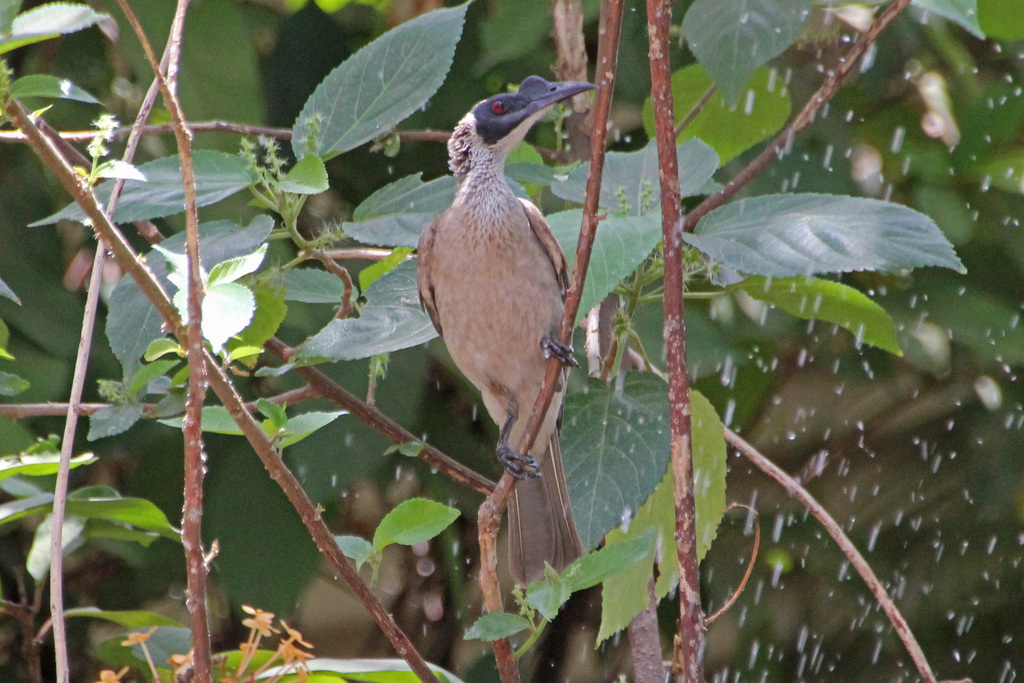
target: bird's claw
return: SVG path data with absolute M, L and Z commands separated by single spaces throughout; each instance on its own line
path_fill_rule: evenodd
M 558 359 L 562 364 L 574 367 L 578 367 L 578 363 L 573 356 L 573 347 L 567 344 L 564 344 L 552 336 L 546 336 L 542 338 L 540 345 L 545 357 L 549 359 L 553 357 Z
M 533 457 L 519 453 L 507 445 L 499 444 L 496 454 L 498 459 L 503 465 L 506 471 L 518 479 L 526 477 L 537 478 L 541 476 L 539 469 L 539 465 Z

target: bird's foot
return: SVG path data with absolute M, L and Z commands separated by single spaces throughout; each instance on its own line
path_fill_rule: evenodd
M 539 469 L 539 465 L 533 457 L 519 453 L 506 444 L 499 443 L 496 453 L 497 457 L 504 467 L 506 471 L 519 479 L 526 477 L 536 478 L 541 476 Z
M 578 363 L 573 356 L 573 347 L 563 343 L 553 336 L 548 335 L 542 338 L 540 344 L 542 350 L 544 354 L 545 358 L 557 358 L 562 364 L 574 367 L 578 367 Z

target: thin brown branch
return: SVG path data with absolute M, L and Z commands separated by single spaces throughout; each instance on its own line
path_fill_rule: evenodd
M 281 139 L 291 139 L 292 129 L 276 128 L 235 123 L 218 120 L 214 121 L 190 123 L 189 128 L 194 132 L 226 132 L 244 135 L 251 135 Z M 87 142 L 96 137 L 98 133 L 94 130 L 84 130 L 82 131 L 62 131 L 57 134 L 61 139 L 70 142 Z M 146 136 L 174 133 L 174 124 L 166 124 L 143 126 L 140 134 Z M 0 135 L 0 142 L 26 142 L 25 136 L 19 132 L 11 131 L 2 131 Z M 124 138 L 131 133 L 132 127 L 118 127 L 113 133 L 115 138 Z
M 598 201 L 603 168 L 609 115 L 614 87 L 623 4 L 621 0 L 610 0 L 602 7 L 597 74 L 598 89 L 594 107 L 594 124 L 590 138 L 591 148 L 590 173 L 587 184 L 583 217 L 572 277 L 566 298 L 565 309 L 558 332 L 561 343 L 570 344 L 597 227 Z M 483 593 L 485 608 L 491 613 L 502 611 L 501 593 L 496 570 L 497 564 L 496 539 L 501 517 L 515 484 L 515 478 L 506 472 L 493 493 L 482 504 L 478 513 L 478 531 L 481 553 L 481 569 L 478 579 Z M 529 453 L 553 397 L 555 386 L 562 369 L 560 361 L 553 357 L 548 364 L 544 382 L 526 423 L 524 434 L 517 446 L 520 453 Z M 507 639 L 492 642 L 504 683 L 518 679 L 518 672 L 511 657 L 511 646 Z
M 678 556 L 680 613 L 673 663 L 673 676 L 687 683 L 704 682 L 705 623 L 700 598 L 696 535 L 692 452 L 691 411 L 687 365 L 683 291 L 685 278 L 681 247 L 682 226 L 671 78 L 669 26 L 671 19 L 671 0 L 647 0 L 648 29 L 653 108 L 658 156 L 664 250 L 664 334 L 668 364 L 671 444 L 671 470 L 673 474 L 675 510 L 675 538 Z
M 708 616 L 705 623 L 709 625 L 715 621 L 733 605 L 745 588 L 749 580 L 759 551 L 760 537 L 761 532 L 759 516 L 756 509 L 748 505 L 737 503 L 732 503 L 726 508 L 725 513 L 736 508 L 742 508 L 747 510 L 755 516 L 755 524 L 754 528 L 755 534 L 750 560 L 748 561 L 747 568 L 741 581 L 737 588 L 721 608 L 712 614 Z
M 816 518 L 835 541 L 865 582 L 888 617 L 911 657 L 924 683 L 935 683 L 937 679 L 907 622 L 861 553 L 826 509 L 799 483 L 731 429 L 724 428 L 726 441 L 741 454 L 778 483 Z
M 322 252 L 328 259 L 339 260 L 353 259 L 364 260 L 379 261 L 390 256 L 393 252 L 391 249 L 367 247 L 353 248 L 326 250 Z
M 821 107 L 831 100 L 867 50 L 877 39 L 881 32 L 910 4 L 911 0 L 897 0 L 885 8 L 856 42 L 837 69 L 830 74 L 790 124 L 753 160 L 717 193 L 708 197 L 687 215 L 683 225 L 684 232 L 691 232 L 703 216 L 723 205 L 765 168 L 784 153 L 791 145 L 795 134 L 810 124 Z
M 652 576 L 648 584 L 648 606 L 630 621 L 628 629 L 631 656 L 636 683 L 664 683 L 667 674 L 662 655 L 658 620 L 654 578 Z
M 369 405 L 343 388 L 314 367 L 298 367 L 294 370 L 322 397 L 349 411 L 352 416 L 396 443 L 423 443 L 420 439 L 374 407 Z M 431 467 L 440 471 L 458 483 L 484 495 L 489 495 L 495 488 L 494 482 L 464 466 L 430 445 L 424 444 L 418 456 Z M 266 343 L 266 350 L 287 363 L 295 351 L 275 337 Z
M 323 264 L 326 269 L 341 280 L 344 288 L 342 297 L 341 306 L 336 316 L 338 318 L 346 318 L 354 309 L 353 300 L 354 284 L 350 274 L 347 269 L 339 265 L 323 251 L 318 249 L 312 249 L 308 252 Z
M 674 129 L 674 135 L 677 137 L 694 121 L 705 108 L 711 98 L 718 90 L 717 84 L 713 83 L 705 90 L 701 97 L 681 119 Z

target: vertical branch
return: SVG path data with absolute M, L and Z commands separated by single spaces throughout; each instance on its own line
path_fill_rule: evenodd
M 664 333 L 668 362 L 671 442 L 671 466 L 673 475 L 676 516 L 675 538 L 678 552 L 680 615 L 673 665 L 674 674 L 689 683 L 703 681 L 705 638 L 704 618 L 700 602 L 698 567 L 695 538 L 694 486 L 691 441 L 691 411 L 685 351 L 685 332 L 683 298 L 684 277 L 681 248 L 682 218 L 681 218 L 669 52 L 670 0 L 647 0 L 652 97 L 658 153 L 664 250 Z
M 607 0 L 602 10 L 598 64 L 595 78 L 598 88 L 593 112 L 594 122 L 590 140 L 591 148 L 590 171 L 587 184 L 582 223 L 571 281 L 566 297 L 565 309 L 557 337 L 564 343 L 570 343 L 596 232 L 598 204 L 611 103 L 614 87 L 623 4 L 622 0 Z M 497 562 L 496 541 L 500 520 L 516 481 L 512 475 L 505 473 L 492 493 L 481 506 L 478 513 L 478 530 L 481 553 L 481 567 L 479 579 L 487 612 L 502 611 L 501 594 L 496 572 Z M 524 434 L 517 446 L 520 452 L 529 452 L 552 399 L 556 383 L 562 368 L 559 360 L 553 357 L 548 363 L 545 379 L 525 426 Z M 493 642 L 503 683 L 518 680 L 518 671 L 511 657 L 511 646 L 508 639 Z
M 206 458 L 202 436 L 201 413 L 208 383 L 204 340 L 201 328 L 203 291 L 203 284 L 199 245 L 196 191 L 190 134 L 176 91 L 182 33 L 189 0 L 178 0 L 168 42 L 167 74 L 165 78 L 143 31 L 126 0 L 117 1 L 135 31 L 158 82 L 172 120 L 181 166 L 185 197 L 187 280 L 187 325 L 185 346 L 189 377 L 185 416 L 183 422 L 184 454 L 184 495 L 182 536 L 187 568 L 187 593 L 186 604 L 190 614 L 193 639 L 193 669 L 196 682 L 203 683 L 210 682 L 212 675 L 210 634 L 206 604 L 206 579 L 208 571 L 202 543 L 203 482 Z
M 648 590 L 648 606 L 630 621 L 628 628 L 628 634 L 635 681 L 639 683 L 664 683 L 666 675 L 660 644 L 660 635 L 656 608 L 658 603 L 655 592 L 653 576 L 649 581 Z

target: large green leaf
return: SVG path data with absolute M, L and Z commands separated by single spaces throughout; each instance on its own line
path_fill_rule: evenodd
M 374 549 L 379 551 L 391 544 L 412 545 L 430 540 L 450 525 L 460 514 L 458 510 L 428 499 L 420 498 L 412 498 L 401 503 L 384 517 L 375 531 L 373 542 Z
M 326 271 L 313 268 L 290 269 L 284 275 L 285 295 L 285 300 L 298 301 L 308 303 L 321 303 L 340 304 L 344 293 L 344 283 L 336 276 Z
M 51 563 L 52 515 L 48 515 L 36 529 L 26 561 L 26 568 L 31 576 L 38 582 L 43 580 L 49 572 Z M 77 516 L 67 515 L 63 521 L 61 537 L 61 547 L 63 555 L 68 555 L 83 545 L 85 541 L 83 534 L 86 524 L 86 520 Z
M 669 435 L 667 387 L 663 381 L 651 374 L 630 373 L 621 386 L 607 386 L 595 379 L 588 380 L 585 391 L 572 393 L 566 398 L 561 440 L 566 478 L 578 531 L 584 548 L 594 548 L 611 529 L 616 528 L 642 505 L 665 475 L 669 457 Z
M 94 607 L 84 607 L 65 610 L 65 617 L 85 617 L 96 618 L 117 623 L 129 629 L 139 629 L 154 626 L 173 626 L 180 627 L 181 623 L 173 618 L 149 611 L 135 610 L 130 611 L 104 610 Z
M 978 38 L 982 39 L 986 37 L 979 22 L 979 7 L 978 0 L 912 0 L 913 5 L 927 10 L 957 23 Z M 1017 5 L 1017 15 L 1020 16 L 1021 6 Z
M 577 319 L 581 319 L 624 279 L 633 273 L 661 241 L 662 233 L 660 218 L 656 213 L 647 215 L 605 219 L 598 224 Z M 572 210 L 548 216 L 548 221 L 557 240 L 565 253 L 570 269 L 573 268 L 582 215 L 582 210 Z
M 463 639 L 470 640 L 476 640 L 491 641 L 503 639 L 530 628 L 530 623 L 524 616 L 503 612 L 483 614 L 466 632 Z
M 174 155 L 143 164 L 137 168 L 146 178 L 146 182 L 126 180 L 114 218 L 115 222 L 122 223 L 159 218 L 184 212 L 184 191 L 179 158 Z M 193 156 L 197 191 L 197 206 L 201 207 L 215 203 L 247 187 L 256 181 L 245 160 L 238 156 L 207 150 L 196 150 Z M 87 216 L 77 204 L 73 203 L 52 215 L 35 222 L 31 226 L 49 225 L 63 219 L 81 221 Z M 113 183 L 104 183 L 96 188 L 97 196 L 102 205 L 108 202 Z
M 292 145 L 299 159 L 309 152 L 325 157 L 352 149 L 386 132 L 425 104 L 441 85 L 450 67 L 459 38 L 468 4 L 459 7 L 431 11 L 393 29 L 362 49 L 331 72 L 308 99 L 294 125 Z
M 110 15 L 97 12 L 85 4 L 54 2 L 39 6 L 17 15 L 12 21 L 10 32 L 0 31 L 0 55 L 20 47 L 84 29 L 98 24 L 102 31 L 113 39 L 117 37 L 117 23 Z
M 96 492 L 89 490 L 80 490 L 69 494 L 66 508 L 67 514 L 90 519 L 101 519 L 128 524 L 143 530 L 154 532 L 173 540 L 180 540 L 180 535 L 170 524 L 163 512 L 148 500 L 137 498 L 122 498 L 114 492 Z M 30 498 L 18 500 L 0 506 L 0 524 L 10 522 L 32 514 L 47 513 L 52 510 L 53 494 L 45 493 Z
M 635 615 L 648 605 L 647 589 L 655 559 L 658 563 L 659 573 L 655 591 L 657 600 L 664 598 L 678 583 L 678 561 L 675 540 L 675 513 L 673 477 L 670 469 L 652 495 L 631 520 L 628 530 L 615 529 L 609 532 L 606 542 L 609 547 L 631 541 L 648 532 L 652 525 L 657 531 L 657 554 L 651 553 L 648 561 L 642 561 L 608 578 L 604 584 L 602 594 L 602 622 L 598 636 L 599 642 L 626 627 Z M 722 425 L 711 403 L 699 392 L 690 390 L 691 424 L 693 451 L 697 557 L 702 560 L 714 539 L 725 508 L 726 470 L 726 449 Z
M 455 196 L 456 182 L 452 176 L 444 176 L 425 183 L 421 179 L 421 174 L 415 174 L 400 179 L 376 191 L 360 204 L 353 213 L 353 222 L 343 223 L 343 230 L 350 236 L 364 243 L 382 246 L 399 246 L 416 247 L 421 232 L 432 219 L 451 204 Z
M 87 438 L 90 441 L 123 433 L 136 423 L 142 416 L 144 407 L 141 403 L 133 401 L 122 403 L 105 407 L 90 416 L 90 426 Z
M 736 104 L 754 71 L 759 67 L 788 48 L 798 37 L 811 11 L 812 0 L 749 0 L 730 2 L 715 0 L 696 0 L 688 10 L 682 24 L 683 34 L 692 52 L 718 84 L 728 104 Z
M 897 338 L 894 322 L 883 308 L 859 291 L 841 283 L 811 278 L 766 278 L 754 276 L 727 288 L 731 291 L 744 291 L 753 298 L 771 303 L 800 318 L 822 320 L 840 325 L 854 334 L 859 344 L 863 342 L 886 350 L 898 355 L 902 355 Z
M 416 279 L 416 261 L 413 259 L 402 263 L 372 284 L 365 293 L 367 304 L 361 308 L 359 317 L 332 321 L 300 348 L 293 360 L 310 360 L 320 358 L 335 360 L 355 360 L 414 346 L 433 339 L 437 334 L 429 318 L 420 308 Z
M 699 138 L 714 150 L 723 164 L 780 130 L 790 116 L 791 100 L 783 79 L 772 69 L 761 67 L 755 71 L 737 104 L 730 106 L 720 91 L 714 93 L 700 112 L 689 123 L 677 139 L 681 142 L 693 138 Z M 677 124 L 696 106 L 713 83 L 711 77 L 700 64 L 692 64 L 674 73 L 671 80 L 675 116 Z M 653 107 L 649 98 L 644 102 L 643 113 L 644 125 L 649 137 L 654 138 Z
M 90 94 L 77 86 L 69 80 L 45 74 L 36 74 L 23 77 L 11 84 L 10 92 L 15 98 L 36 97 L 66 99 L 89 103 L 98 104 L 98 100 Z
M 965 272 L 952 246 L 930 218 L 904 206 L 878 200 L 845 196 L 806 193 L 771 195 L 741 199 L 711 212 L 701 220 L 693 234 L 684 234 L 683 239 L 718 261 L 741 272 L 774 277 L 798 277 L 819 273 L 870 270 L 889 272 L 926 266 L 939 266 Z
M 31 476 L 43 476 L 56 474 L 59 469 L 60 453 L 50 453 L 48 454 L 31 454 L 11 455 L 0 457 L 0 480 L 16 475 Z M 72 469 L 80 466 L 94 463 L 98 459 L 93 453 L 84 453 L 71 458 L 70 465 Z
M 609 152 L 606 157 L 599 200 L 600 207 L 617 214 L 640 215 L 650 212 L 658 213 L 660 203 L 660 191 L 656 143 L 653 139 L 644 149 L 633 152 Z M 677 149 L 681 196 L 686 197 L 701 194 L 719 165 L 718 157 L 708 145 L 699 140 L 693 139 L 680 144 Z M 574 168 L 565 179 L 552 184 L 551 189 L 558 197 L 579 203 L 584 202 L 589 167 L 589 163 Z

